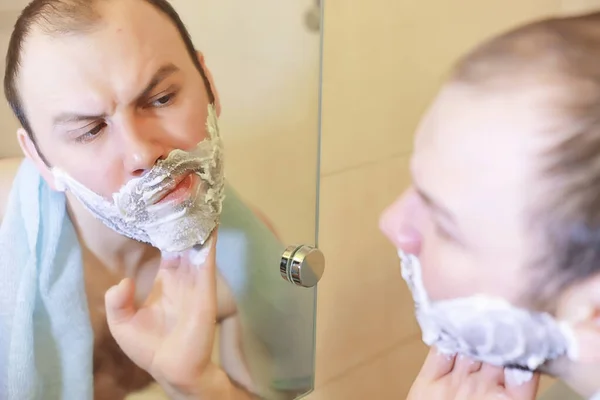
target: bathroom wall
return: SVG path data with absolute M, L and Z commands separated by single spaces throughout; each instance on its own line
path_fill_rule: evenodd
M 322 248 L 327 256 L 327 270 L 319 289 L 318 322 L 317 391 L 308 398 L 317 400 L 404 399 L 426 353 L 412 315 L 412 304 L 402 282 L 395 250 L 384 241 L 377 228 L 379 214 L 408 184 L 408 158 L 412 145 L 412 135 L 421 114 L 434 95 L 452 62 L 473 45 L 494 34 L 522 22 L 556 13 L 573 4 L 558 0 L 402 0 L 326 0 L 325 5 L 325 23 L 323 97 L 323 138 L 320 236 Z
M 561 0 L 561 11 L 566 14 L 578 13 L 585 12 L 596 11 L 600 11 L 600 0 Z

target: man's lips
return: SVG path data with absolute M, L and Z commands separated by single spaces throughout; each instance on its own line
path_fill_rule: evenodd
M 180 176 L 173 180 L 173 183 L 168 185 L 168 187 L 157 195 L 152 203 L 153 204 L 157 204 L 161 203 L 174 201 L 178 202 L 188 195 L 191 189 L 195 182 L 195 174 L 191 172 Z

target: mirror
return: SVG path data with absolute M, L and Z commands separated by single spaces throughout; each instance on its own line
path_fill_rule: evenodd
M 0 317 L 18 343 L 1 353 L 0 374 L 8 377 L 0 398 L 16 399 L 31 393 L 31 389 L 63 388 L 60 397 L 107 399 L 164 399 L 197 389 L 210 398 L 221 390 L 235 391 L 240 398 L 293 399 L 309 394 L 314 385 L 316 285 L 323 271 L 324 259 L 317 247 L 317 216 L 321 42 L 321 2 L 315 0 L 246 2 L 239 0 L 201 2 L 194 0 L 114 0 L 89 7 L 89 1 L 62 0 L 58 15 L 42 13 L 45 31 L 37 31 L 20 58 L 19 74 L 14 76 L 17 95 L 25 120 L 17 121 L 8 105 L 0 107 L 0 219 L 0 247 L 10 261 L 0 261 L 0 268 L 29 267 L 4 283 L 8 299 L 0 300 L 0 307 L 14 310 L 13 320 L 34 321 L 19 328 Z M 201 125 L 202 139 L 217 148 L 214 132 L 219 132 L 223 143 L 225 187 L 216 247 L 216 328 L 196 328 L 210 343 L 211 355 L 201 371 L 202 385 L 189 389 L 189 370 L 203 342 L 192 338 L 187 348 L 170 324 L 168 306 L 159 329 L 138 332 L 128 343 L 120 329 L 131 319 L 117 319 L 121 310 L 130 317 L 148 305 L 163 304 L 174 269 L 159 268 L 175 257 L 128 238 L 128 224 L 114 232 L 106 227 L 113 221 L 106 216 L 114 194 L 128 181 L 141 182 L 176 149 L 195 155 L 186 145 Z M 15 21 L 29 1 L 0 1 L 0 26 L 5 55 Z M 168 17 L 170 3 L 187 28 L 195 49 L 200 52 L 192 63 L 180 31 Z M 175 337 L 164 362 L 156 362 L 157 343 L 166 344 L 166 337 Z M 177 234 L 168 232 L 165 241 L 195 231 L 195 225 L 184 229 L 177 225 Z M 217 170 L 214 164 L 204 164 L 199 174 Z M 189 285 L 172 292 L 183 299 Z M 6 372 L 12 370 L 28 371 L 18 378 Z M 218 130 L 213 120 L 211 111 L 218 115 Z M 136 307 L 127 308 L 130 296 Z M 112 298 L 104 295 L 113 286 Z M 185 314 L 171 310 L 178 319 Z M 105 218 L 104 225 L 92 216 Z M 22 125 L 26 130 L 14 135 Z

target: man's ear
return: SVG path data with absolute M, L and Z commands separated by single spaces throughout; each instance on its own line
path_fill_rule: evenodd
M 219 95 L 212 74 L 208 68 L 206 64 L 204 56 L 202 52 L 197 51 L 197 56 L 200 64 L 209 82 L 210 88 L 214 96 L 215 101 L 215 105 L 217 116 L 221 116 L 221 105 Z
M 35 144 L 25 129 L 19 128 L 17 131 L 17 136 L 19 144 L 25 156 L 32 161 L 43 178 L 52 189 L 56 190 L 55 180 L 49 166 L 46 163 L 41 157 Z
M 577 348 L 576 347 L 575 361 L 588 364 L 600 364 L 600 273 L 599 273 L 565 290 L 559 297 L 556 316 L 558 320 L 566 322 L 574 331 Z

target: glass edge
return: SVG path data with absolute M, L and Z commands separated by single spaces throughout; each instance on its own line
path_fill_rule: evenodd
M 316 170 L 316 187 L 315 210 L 315 247 L 319 248 L 319 233 L 320 211 L 321 175 L 322 138 L 323 90 L 324 29 L 325 23 L 324 13 L 325 7 L 325 0 L 321 0 L 320 5 L 320 16 L 321 22 L 320 26 L 319 61 L 318 97 L 317 139 Z M 318 283 L 313 292 L 314 299 L 313 306 L 313 345 L 312 368 L 313 372 L 312 377 L 311 389 L 297 398 L 303 399 L 315 391 L 316 376 L 317 372 L 316 364 L 317 352 L 317 323 L 318 287 Z
M 317 116 L 317 143 L 316 166 L 316 188 L 315 211 L 315 231 L 314 235 L 315 239 L 315 247 L 319 247 L 319 232 L 320 210 L 321 177 L 320 175 L 321 171 L 322 141 L 322 116 L 323 110 L 322 106 L 323 92 L 323 71 L 324 37 L 324 10 L 325 0 L 320 1 L 320 15 L 321 21 L 320 28 L 319 59 L 318 98 L 317 105 L 318 109 Z

